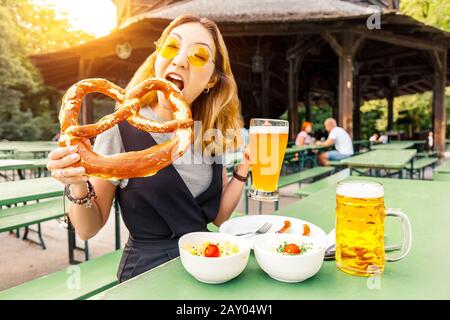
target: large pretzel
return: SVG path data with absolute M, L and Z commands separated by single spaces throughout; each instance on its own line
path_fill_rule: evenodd
M 164 79 L 151 78 L 144 81 L 126 94 L 124 89 L 104 79 L 88 79 L 79 81 L 68 90 L 63 98 L 59 119 L 61 125 L 60 146 L 78 146 L 78 152 L 81 160 L 72 166 L 76 167 L 83 166 L 87 175 L 110 179 L 119 179 L 150 176 L 156 173 L 161 169 L 169 165 L 178 158 L 182 156 L 191 143 L 192 135 L 191 127 L 193 123 L 189 106 L 175 85 Z M 167 141 L 144 150 L 124 153 L 108 156 L 102 156 L 92 151 L 90 145 L 82 140 L 94 137 L 124 120 L 141 130 L 149 132 L 174 132 L 173 137 Z M 97 123 L 79 126 L 78 119 L 81 103 L 85 95 L 92 92 L 100 92 L 114 99 L 120 106 L 115 112 L 100 119 Z M 142 117 L 139 113 L 141 107 L 140 100 L 144 95 L 155 90 L 163 92 L 167 99 L 173 111 L 174 119 L 166 122 L 158 122 Z

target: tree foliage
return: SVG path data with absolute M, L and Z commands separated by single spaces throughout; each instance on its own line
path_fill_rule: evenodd
M 61 93 L 54 89 L 44 86 L 38 73 L 28 59 L 27 55 L 40 52 L 57 50 L 78 44 L 91 38 L 87 33 L 72 30 L 69 21 L 63 17 L 58 18 L 54 9 L 40 5 L 31 0 L 2 0 L 0 10 L 0 139 L 17 140 L 47 140 L 52 138 L 58 130 L 58 123 L 56 113 Z
M 402 0 L 400 3 L 400 11 L 426 24 L 443 29 L 443 30 L 450 31 L 450 0 Z

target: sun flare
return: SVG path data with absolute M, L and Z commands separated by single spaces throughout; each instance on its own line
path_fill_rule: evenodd
M 67 17 L 75 30 L 82 30 L 96 37 L 104 36 L 110 33 L 116 26 L 116 8 L 111 0 L 37 0 L 36 2 L 46 5 L 53 6 L 60 14 L 67 13 Z

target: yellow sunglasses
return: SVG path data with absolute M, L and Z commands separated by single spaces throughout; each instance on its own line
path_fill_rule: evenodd
M 191 66 L 201 67 L 205 66 L 209 61 L 215 62 L 212 58 L 209 48 L 205 45 L 201 44 L 193 44 L 188 48 L 186 52 L 188 60 Z M 155 43 L 158 53 L 164 58 L 168 59 L 172 59 L 179 54 L 181 48 L 181 44 L 179 39 L 172 36 L 168 36 L 162 47 Z

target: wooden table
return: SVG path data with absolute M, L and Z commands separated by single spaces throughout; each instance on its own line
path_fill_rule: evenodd
M 435 168 L 433 174 L 433 180 L 440 181 L 450 181 L 450 160 L 447 160 L 447 161 L 440 165 Z
M 13 171 L 13 181 L 15 177 L 14 173 L 16 170 L 21 180 L 25 179 L 25 175 L 23 170 L 39 170 L 39 177 L 42 169 L 46 168 L 47 159 L 32 159 L 28 160 L 6 159 L 2 159 L 0 162 L 0 171 L 4 171 L 11 170 Z M 2 175 L 5 179 L 9 178 L 4 174 L 0 174 L 1 177 Z
M 50 176 L 45 178 L 31 179 L 0 183 L 0 207 L 5 206 L 32 201 L 55 197 L 63 195 L 65 186 Z M 115 212 L 115 245 L 116 249 L 120 249 L 120 208 L 115 198 L 113 204 Z M 73 229 L 69 223 L 69 232 L 70 236 L 74 242 L 74 234 L 70 234 L 73 230 Z
M 26 180 L 22 180 L 0 183 L 0 207 L 30 201 L 54 197 L 63 195 L 64 185 L 53 178 L 49 177 L 42 178 Z
M 303 170 L 305 162 L 308 159 L 313 161 L 313 167 L 317 165 L 316 155 L 314 154 L 308 155 L 308 153 L 310 153 L 314 151 L 325 150 L 329 148 L 330 147 L 328 147 L 313 144 L 311 145 L 296 146 L 296 145 L 286 149 L 284 160 L 292 160 L 295 156 L 295 154 L 298 154 L 298 170 L 301 171 Z
M 413 167 L 413 159 L 417 152 L 415 149 L 401 150 L 394 150 L 376 150 L 372 151 L 342 160 L 341 162 L 349 167 L 352 170 L 358 171 L 358 168 L 370 169 L 370 172 L 375 169 L 375 175 L 380 177 L 380 170 L 383 169 L 386 171 L 388 176 L 393 174 L 389 172 L 394 169 L 396 175 L 398 173 L 400 178 L 403 178 L 403 169 L 409 165 L 409 169 L 412 173 Z
M 372 146 L 371 149 L 374 150 L 395 150 L 412 148 L 415 144 L 415 142 L 411 141 L 393 141 L 395 142 L 390 142 L 386 144 L 377 144 Z
M 348 275 L 337 269 L 334 261 L 325 261 L 320 271 L 313 277 L 301 283 L 283 283 L 270 278 L 257 264 L 252 253 L 247 267 L 238 277 L 224 284 L 212 285 L 201 283 L 186 272 L 178 258 L 96 295 L 92 299 L 168 299 L 173 300 L 204 299 L 208 300 L 249 299 L 293 299 L 297 300 L 320 299 L 347 299 L 351 300 L 370 299 L 450 299 L 450 274 L 448 270 L 450 263 L 450 233 L 448 229 L 450 218 L 448 203 L 450 195 L 450 183 L 440 182 L 363 177 L 362 179 L 381 182 L 385 189 L 385 202 L 388 207 L 401 208 L 408 216 L 411 222 L 413 239 L 411 251 L 407 257 L 398 262 L 386 264 L 384 274 L 378 278 L 367 278 Z M 313 194 L 280 210 L 276 214 L 299 218 L 312 222 L 328 233 L 335 227 L 335 185 Z M 401 237 L 400 223 L 389 217 L 386 226 L 386 244 L 395 244 Z

